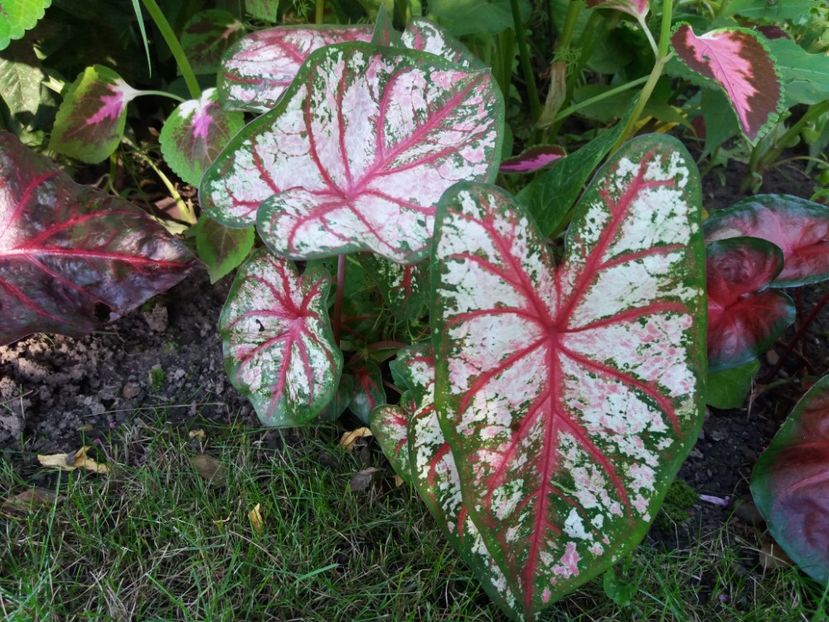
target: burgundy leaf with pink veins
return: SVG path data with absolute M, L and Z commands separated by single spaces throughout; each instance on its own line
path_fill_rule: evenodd
M 500 165 L 500 173 L 530 173 L 538 171 L 548 167 L 560 159 L 566 156 L 564 149 L 558 146 L 550 145 L 542 145 L 529 148 L 518 155 L 502 161 Z
M 106 321 L 118 318 L 153 296 L 177 284 L 194 267 L 194 259 L 184 245 L 171 236 L 136 206 L 91 187 L 78 185 L 50 161 L 26 148 L 11 134 L 0 131 L 0 318 L 0 346 L 35 332 L 55 332 L 77 335 L 93 330 Z
M 246 226 L 254 222 L 267 246 L 278 255 L 296 259 L 310 259 L 361 250 L 370 250 L 396 263 L 414 263 L 426 255 L 430 246 L 436 205 L 444 191 L 459 180 L 491 180 L 497 172 L 496 159 L 501 147 L 503 104 L 499 87 L 488 70 L 468 70 L 426 53 L 354 43 L 326 47 L 312 54 L 275 109 L 252 122 L 235 137 L 204 176 L 200 191 L 201 206 L 211 217 L 229 226 Z
M 290 261 L 272 256 L 263 249 L 252 255 L 239 270 L 229 293 L 219 321 L 220 332 L 222 336 L 226 370 L 234 387 L 252 403 L 261 421 L 266 425 L 277 427 L 292 427 L 306 424 L 322 413 L 337 391 L 343 364 L 342 355 L 334 340 L 328 317 L 327 297 L 330 277 L 321 270 L 307 271 L 300 275 Z
M 618 10 L 630 14 L 638 20 L 644 19 L 649 10 L 649 0 L 587 0 L 587 4 L 589 8 L 606 8 Z
M 556 268 L 546 243 L 519 204 L 495 185 L 459 183 L 442 198 L 437 220 L 433 261 L 437 415 L 459 470 L 464 506 L 480 529 L 485 544 L 518 596 L 526 618 L 604 570 L 642 539 L 674 474 L 694 443 L 702 419 L 701 378 L 704 374 L 704 252 L 699 220 L 700 188 L 695 163 L 678 140 L 650 134 L 626 143 L 600 172 L 579 203 L 566 238 L 564 262 Z
M 683 24 L 672 34 L 671 41 L 678 58 L 693 71 L 714 82 L 722 88 L 735 112 L 743 132 L 749 140 L 755 141 L 773 125 L 783 104 L 783 91 L 774 60 L 760 36 L 752 30 L 740 28 L 720 28 L 697 37 L 690 25 Z

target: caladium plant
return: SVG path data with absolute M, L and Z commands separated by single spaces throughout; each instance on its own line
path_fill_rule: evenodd
M 824 376 L 803 396 L 757 463 L 752 474 L 751 490 L 756 506 L 765 519 L 774 539 L 793 560 L 808 574 L 823 585 L 829 582 L 829 376 Z
M 254 222 L 266 245 L 277 254 L 299 260 L 327 256 L 367 249 L 399 263 L 415 263 L 429 251 L 436 203 L 445 190 L 458 180 L 491 180 L 496 173 L 495 156 L 500 152 L 503 105 L 500 90 L 488 70 L 469 70 L 428 53 L 379 47 L 361 43 L 349 43 L 322 48 L 310 56 L 275 108 L 247 125 L 233 140 L 205 174 L 200 191 L 200 203 L 207 214 L 227 226 L 248 226 Z
M 0 317 L 0 344 L 5 344 L 35 332 L 59 332 L 76 336 L 94 329 L 103 322 L 116 319 L 154 295 L 178 283 L 194 265 L 193 257 L 187 249 L 136 206 L 90 187 L 78 185 L 47 159 L 30 151 L 9 133 L 0 132 Z
M 244 33 L 244 25 L 226 10 L 209 9 L 197 13 L 191 17 L 185 25 L 181 37 L 181 45 L 196 73 L 215 73 L 223 56 L 227 51 Z

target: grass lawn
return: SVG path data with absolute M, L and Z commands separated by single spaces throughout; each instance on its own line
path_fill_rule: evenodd
M 56 503 L 42 502 L 36 509 L 0 514 L 3 535 L 0 556 L 0 610 L 7 621 L 88 620 L 160 620 L 447 621 L 499 621 L 507 619 L 487 600 L 412 490 L 395 486 L 392 472 L 372 441 L 369 450 L 348 453 L 336 446 L 338 431 L 332 427 L 286 434 L 234 424 L 218 427 L 204 424 L 205 438 L 190 438 L 188 429 L 169 426 L 160 415 L 154 423 L 135 421 L 97 449 L 96 455 L 112 468 L 108 475 L 75 472 L 56 475 L 36 465 L 28 454 L 13 452 L 0 461 L 0 499 L 8 499 L 35 483 L 58 494 Z M 599 580 L 557 605 L 544 619 L 554 621 L 825 621 L 826 594 L 792 567 L 763 572 L 757 564 L 757 539 L 731 523 L 686 549 L 661 550 L 642 544 L 622 572 L 638 589 L 627 606 L 619 606 L 606 595 Z M 201 451 L 215 457 L 223 467 L 209 483 L 190 462 Z M 370 487 L 354 492 L 350 490 L 351 475 L 370 466 L 380 469 Z M 253 527 L 247 513 L 259 503 L 264 525 L 260 533 Z

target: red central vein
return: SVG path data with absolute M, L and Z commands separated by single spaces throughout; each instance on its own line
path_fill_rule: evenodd
M 66 256 L 74 258 L 93 259 L 99 259 L 109 261 L 120 261 L 135 266 L 154 266 L 175 269 L 185 267 L 188 262 L 154 259 L 145 257 L 129 255 L 123 253 L 109 252 L 71 248 L 69 249 L 44 247 L 36 249 L 16 249 L 0 252 L 0 259 L 8 257 L 28 257 L 32 255 L 45 256 Z
M 2 234 L 0 234 L 0 242 L 4 238 L 9 229 L 19 218 L 32 199 L 38 187 L 50 179 L 58 175 L 58 171 L 47 171 L 31 179 L 22 192 L 15 206 L 14 210 L 8 217 L 3 228 Z

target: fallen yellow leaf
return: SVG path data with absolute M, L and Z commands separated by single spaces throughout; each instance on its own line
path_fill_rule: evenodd
M 200 428 L 197 429 L 191 430 L 188 432 L 189 438 L 197 438 L 200 440 L 205 440 L 206 434 L 204 430 Z
M 229 514 L 227 518 L 223 519 L 216 519 L 212 521 L 215 526 L 220 527 L 227 523 L 231 520 L 231 514 Z
M 73 471 L 80 468 L 97 473 L 109 473 L 109 468 L 104 464 L 99 464 L 93 459 L 87 456 L 90 446 L 83 446 L 74 453 L 43 455 L 38 455 L 37 458 L 41 465 L 50 468 L 55 468 L 64 471 Z
M 346 451 L 352 451 L 358 439 L 371 437 L 373 435 L 370 429 L 366 427 L 361 427 L 354 430 L 343 433 L 339 443 Z
M 260 511 L 261 504 L 257 503 L 252 510 L 249 511 L 248 516 L 252 527 L 254 531 L 258 533 L 262 533 L 264 529 L 264 524 L 262 515 Z
M 404 483 L 404 481 L 402 477 L 396 474 L 395 473 L 394 480 L 395 486 L 398 488 L 402 486 Z

